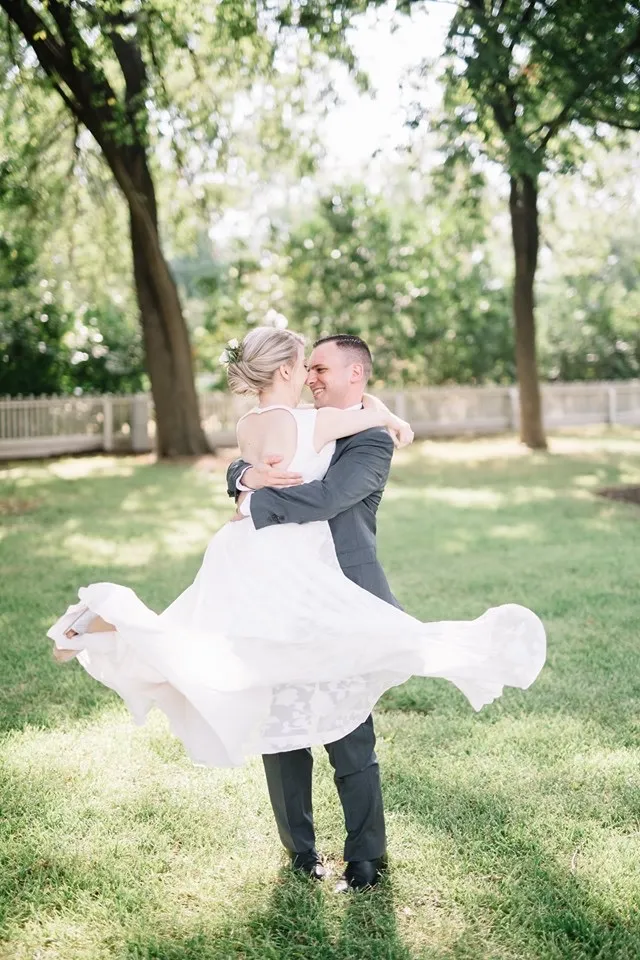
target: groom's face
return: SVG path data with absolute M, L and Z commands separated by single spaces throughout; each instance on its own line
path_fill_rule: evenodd
M 312 393 L 316 407 L 333 406 L 343 408 L 361 401 L 364 383 L 358 373 L 361 369 L 359 364 L 355 364 L 349 351 L 339 348 L 335 343 L 330 341 L 314 348 L 307 365 L 308 371 L 306 383 Z

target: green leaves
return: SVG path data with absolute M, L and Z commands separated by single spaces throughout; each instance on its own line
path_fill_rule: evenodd
M 429 213 L 370 194 L 364 187 L 342 185 L 320 199 L 308 216 L 283 230 L 274 230 L 255 256 L 240 256 L 228 265 L 201 265 L 200 295 L 205 297 L 208 316 L 196 341 L 200 361 L 216 375 L 216 360 L 226 336 L 240 336 L 252 324 L 280 322 L 285 316 L 291 328 L 305 332 L 311 341 L 327 333 L 356 333 L 366 338 L 373 348 L 377 380 L 391 386 L 414 383 L 509 381 L 513 380 L 513 346 L 506 292 L 493 275 L 484 250 L 484 224 L 479 214 L 480 184 L 459 177 L 447 193 L 431 192 L 424 204 Z M 189 282 L 185 263 L 177 271 Z M 195 294 L 192 280 L 186 290 Z
M 458 138 L 471 138 L 488 158 L 499 162 L 510 174 L 537 177 L 559 154 L 563 169 L 568 169 L 581 144 L 577 124 L 592 127 L 599 123 L 634 129 L 640 129 L 640 6 L 616 0 L 604 4 L 596 0 L 549 3 L 538 0 L 527 0 L 523 3 L 510 0 L 487 10 L 484 4 L 466 0 L 454 17 L 448 40 L 443 77 L 446 85 L 445 116 L 441 125 L 454 147 Z

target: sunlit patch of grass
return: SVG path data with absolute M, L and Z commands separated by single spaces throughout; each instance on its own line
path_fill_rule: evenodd
M 132 476 L 136 468 L 141 463 L 149 462 L 149 458 L 121 457 L 98 455 L 97 456 L 68 458 L 51 462 L 49 466 L 49 473 L 56 478 L 74 480 L 97 476 L 128 477 Z
M 534 540 L 540 536 L 540 532 L 534 524 L 530 523 L 520 523 L 522 524 L 502 525 L 495 525 L 490 528 L 490 535 L 495 538 L 513 540 Z
M 490 489 L 471 489 L 459 487 L 452 487 L 446 488 L 417 486 L 412 488 L 403 487 L 389 490 L 387 494 L 388 499 L 395 499 L 410 496 L 414 498 L 427 501 L 442 502 L 452 506 L 477 508 L 482 507 L 493 509 L 499 506 L 503 499 L 502 495 Z
M 209 537 L 231 514 L 221 458 L 166 466 L 147 458 L 86 457 L 12 465 L 0 471 L 4 496 L 38 500 L 37 510 L 0 517 L 0 956 L 18 960 L 292 960 L 400 960 L 438 958 L 465 960 L 633 960 L 640 955 L 640 654 L 637 641 L 637 582 L 640 510 L 595 496 L 596 489 L 640 478 L 640 436 L 629 429 L 554 435 L 548 453 L 529 454 L 513 437 L 419 444 L 398 454 L 380 514 L 380 552 L 392 585 L 407 610 L 425 619 L 476 617 L 489 605 L 506 601 L 526 603 L 542 616 L 549 633 L 549 662 L 531 691 L 508 691 L 497 703 L 475 715 L 456 690 L 442 682 L 414 679 L 386 694 L 377 711 L 378 750 L 383 778 L 391 867 L 388 879 L 372 896 L 342 898 L 290 876 L 277 838 L 259 759 L 236 771 L 193 767 L 161 716 L 153 715 L 144 728 L 133 727 L 117 698 L 74 665 L 54 664 L 45 630 L 87 581 L 108 579 L 129 584 L 155 609 L 162 609 L 193 579 Z M 340 872 L 344 828 L 329 765 L 321 749 L 317 755 L 314 802 L 318 839 L 335 879 Z
M 117 560 L 124 566 L 131 566 L 135 567 L 149 562 L 153 556 L 154 548 L 153 544 L 139 542 L 128 545 L 125 554 L 120 546 L 113 541 L 76 532 L 63 538 L 62 542 L 64 549 L 72 555 L 84 557 L 91 557 L 94 562 L 103 563 L 112 560 Z

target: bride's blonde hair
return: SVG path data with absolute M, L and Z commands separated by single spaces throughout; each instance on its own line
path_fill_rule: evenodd
M 227 373 L 229 386 L 233 393 L 241 395 L 259 394 L 262 390 L 270 386 L 279 367 L 284 364 L 295 364 L 300 346 L 304 346 L 305 340 L 302 335 L 286 329 L 263 326 L 251 330 L 243 339 L 238 349 L 228 363 Z

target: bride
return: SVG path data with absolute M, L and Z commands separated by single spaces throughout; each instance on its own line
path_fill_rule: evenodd
M 195 762 L 213 766 L 240 766 L 249 755 L 276 753 L 339 740 L 364 721 L 383 692 L 415 675 L 446 678 L 459 688 L 477 711 L 502 693 L 504 685 L 527 688 L 540 673 L 546 654 L 545 630 L 537 616 L 525 607 L 509 604 L 490 609 L 474 621 L 422 622 L 353 584 L 340 570 L 328 523 L 280 524 L 257 530 L 250 518 L 227 524 L 211 539 L 195 581 L 161 614 L 154 613 L 126 586 L 98 582 L 79 589 L 79 598 L 48 632 L 59 660 L 76 658 L 88 673 L 120 694 L 139 724 L 153 705 L 159 707 Z M 258 404 L 237 423 L 237 438 L 243 460 L 257 465 L 268 455 L 281 455 L 283 468 L 299 473 L 305 482 L 321 479 L 328 469 L 337 439 L 375 427 L 386 427 L 399 447 L 412 441 L 412 429 L 375 398 L 366 396 L 363 409 L 347 410 L 298 406 L 306 377 L 303 337 L 291 331 L 264 327 L 252 330 L 239 345 L 228 347 L 228 379 L 233 392 L 257 394 Z

